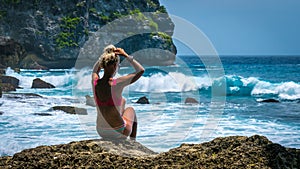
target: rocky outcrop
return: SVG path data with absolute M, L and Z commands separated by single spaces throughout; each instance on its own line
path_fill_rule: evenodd
M 83 115 L 87 115 L 87 110 L 83 108 L 79 108 L 71 106 L 55 106 L 51 108 L 53 109 L 51 110 L 60 110 L 65 112 L 69 114 L 74 114 Z
M 19 43 L 9 37 L 5 37 L 1 36 L 2 35 L 4 35 L 1 32 L 1 27 L 3 26 L 1 23 L 0 30 L 0 68 L 1 67 L 3 68 L 10 67 L 14 68 L 19 67 L 19 63 L 25 58 L 26 52 L 23 46 Z M 2 20 L 1 16 L 2 8 L 0 8 L 0 24 Z M 2 2 L 1 3 L 2 5 Z
M 200 144 L 182 144 L 180 147 L 172 149 L 167 152 L 157 154 L 137 142 L 125 140 L 116 141 L 102 140 L 90 140 L 77 142 L 73 142 L 66 144 L 50 146 L 41 146 L 36 148 L 24 150 L 11 157 L 0 157 L 0 168 L 7 168 L 79 168 L 81 167 L 90 168 L 177 168 L 266 168 L 278 169 L 285 168 L 299 168 L 300 164 L 300 150 L 296 149 L 286 148 L 278 144 L 273 143 L 265 137 L 256 135 L 251 137 L 236 136 L 230 137 L 217 138 L 209 142 Z
M 150 103 L 147 97 L 143 96 L 144 97 L 139 98 L 137 102 L 135 103 L 142 104 L 150 104 Z
M 55 86 L 42 80 L 38 78 L 37 78 L 33 80 L 31 88 L 55 88 Z
M 155 48 L 164 51 L 164 55 L 157 55 L 158 51 L 136 53 L 137 59 L 143 63 L 148 64 L 157 64 L 166 65 L 173 64 L 175 58 L 176 50 L 171 37 L 174 29 L 174 25 L 166 12 L 165 8 L 161 6 L 158 0 L 132 0 L 128 1 L 110 0 L 94 0 L 56 1 L 34 0 L 28 0 L 24 1 L 1 1 L 0 6 L 0 40 L 1 52 L 6 51 L 1 57 L 1 62 L 8 66 L 14 67 L 19 65 L 23 68 L 67 68 L 74 67 L 75 62 L 79 55 L 83 55 L 86 59 L 96 60 L 105 45 L 113 44 L 126 49 L 131 53 Z M 117 26 L 111 26 L 110 22 L 115 22 Z M 33 58 L 27 55 L 34 55 L 38 58 Z M 97 44 L 96 48 L 89 44 Z M 147 16 L 146 12 L 152 13 Z M 159 60 L 155 62 L 149 62 L 154 60 Z

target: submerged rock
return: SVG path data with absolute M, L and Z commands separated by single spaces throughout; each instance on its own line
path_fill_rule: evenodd
M 87 115 L 87 110 L 83 108 L 79 108 L 71 106 L 55 106 L 51 108 L 53 109 L 51 110 L 60 110 L 65 112 L 69 114 L 74 114 L 83 115 Z
M 38 78 L 37 78 L 33 80 L 32 87 L 30 88 L 55 88 L 55 86 L 42 80 Z
M 0 157 L 0 168 L 78 168 L 82 167 L 89 168 L 97 168 L 101 167 L 110 168 L 270 168 L 274 169 L 289 168 L 299 168 L 300 164 L 300 149 L 286 148 L 278 144 L 273 143 L 263 136 L 256 135 L 251 137 L 237 136 L 218 138 L 206 143 L 198 144 L 182 144 L 180 147 L 172 149 L 167 152 L 157 154 L 139 143 L 127 140 L 114 141 L 104 140 L 89 140 L 51 146 L 40 146 L 36 148 L 24 150 L 11 157 Z

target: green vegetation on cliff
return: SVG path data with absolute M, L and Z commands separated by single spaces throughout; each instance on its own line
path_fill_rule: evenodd
M 62 19 L 62 23 L 60 26 L 61 30 L 62 30 L 58 35 L 56 39 L 56 43 L 57 43 L 59 49 L 61 49 L 67 47 L 77 47 L 78 45 L 76 38 L 76 31 L 75 33 L 78 23 L 79 25 L 80 19 L 79 17 L 65 17 L 63 18 Z

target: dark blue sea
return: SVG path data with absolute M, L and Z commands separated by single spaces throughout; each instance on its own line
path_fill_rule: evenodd
M 127 99 L 127 104 L 135 108 L 139 124 L 137 141 L 157 152 L 162 152 L 178 146 L 183 143 L 202 143 L 217 137 L 240 135 L 244 136 L 263 135 L 272 141 L 287 147 L 300 148 L 300 56 L 223 56 L 219 57 L 203 56 L 177 56 L 175 65 L 169 66 L 146 66 L 145 74 L 134 84 L 125 89 L 123 97 Z M 19 74 L 10 69 L 5 70 L 7 75 L 19 78 L 21 88 L 14 92 L 5 93 L 0 100 L 0 109 L 3 113 L 0 117 L 0 131 L 1 135 L 0 148 L 0 156 L 11 155 L 24 149 L 31 148 L 41 145 L 49 145 L 65 143 L 81 140 L 100 138 L 95 130 L 96 108 L 86 105 L 86 95 L 92 96 L 91 85 L 91 68 L 78 69 L 35 70 L 22 70 Z M 51 110 L 51 107 L 61 105 L 74 106 L 87 109 L 89 115 L 73 115 Z M 56 89 L 31 89 L 32 80 L 38 77 L 56 86 Z M 129 67 L 121 67 L 117 77 L 134 71 Z M 149 98 L 150 104 L 140 104 L 134 103 L 142 96 Z M 186 104 L 185 100 L 190 97 L 196 99 L 200 104 Z M 22 93 L 31 93 L 38 94 L 43 97 L 32 95 L 26 95 Z

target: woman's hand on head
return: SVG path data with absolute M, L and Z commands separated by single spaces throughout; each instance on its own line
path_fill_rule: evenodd
M 115 54 L 117 55 L 121 55 L 127 57 L 128 57 L 128 55 L 125 51 L 124 49 L 120 48 L 116 48 L 114 51 Z

